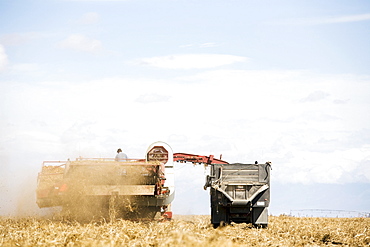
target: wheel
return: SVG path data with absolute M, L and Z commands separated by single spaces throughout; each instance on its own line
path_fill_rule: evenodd
M 215 229 L 216 228 L 220 226 L 224 226 L 230 223 L 229 220 L 228 213 L 228 209 L 220 205 L 216 206 L 213 206 L 211 209 L 211 222 Z

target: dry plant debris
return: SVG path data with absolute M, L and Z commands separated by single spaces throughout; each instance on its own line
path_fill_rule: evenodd
M 58 166 L 43 166 L 42 169 L 42 174 L 40 178 L 39 185 L 39 189 L 49 189 L 49 188 L 54 186 L 56 182 L 56 181 L 60 181 L 63 179 L 64 167 Z
M 211 225 L 209 216 L 175 216 L 173 220 L 169 222 L 145 221 L 140 222 L 121 220 L 117 220 L 113 222 L 97 221 L 84 224 L 74 221 L 67 221 L 54 217 L 49 219 L 33 217 L 23 218 L 0 217 L 0 246 L 212 246 L 227 246 L 231 247 L 238 246 L 370 246 L 370 218 L 300 218 L 285 216 L 270 216 L 270 223 L 267 229 L 252 228 L 250 224 L 232 224 L 215 230 Z

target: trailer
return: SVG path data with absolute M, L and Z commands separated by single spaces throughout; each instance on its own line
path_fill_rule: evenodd
M 211 164 L 210 175 L 207 175 L 204 189 L 210 188 L 211 222 L 215 228 L 232 222 L 239 223 L 251 223 L 255 226 L 264 227 L 268 227 L 268 207 L 270 203 L 270 177 L 271 163 L 259 164 L 256 161 L 255 164 L 243 164 L 239 163 L 229 164 Z

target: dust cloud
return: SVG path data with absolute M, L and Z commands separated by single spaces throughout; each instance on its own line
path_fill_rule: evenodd
M 159 166 L 154 164 L 144 166 L 142 162 L 122 162 L 95 160 L 79 160 L 56 166 L 44 166 L 39 181 L 37 193 L 38 193 L 38 198 L 37 202 L 40 207 L 50 207 L 61 206 L 62 210 L 58 215 L 62 217 L 83 222 L 93 220 L 107 220 L 111 221 L 117 218 L 131 219 L 140 218 L 154 218 L 160 211 L 159 206 L 147 206 L 148 197 L 153 196 L 160 180 L 156 174 Z M 146 191 L 138 191 L 137 185 L 145 185 Z M 144 196 L 137 196 L 144 193 Z
M 32 216 L 44 216 L 49 213 L 45 210 L 41 210 L 37 207 L 36 200 L 36 194 L 35 194 L 37 182 L 37 173 L 30 173 L 29 175 L 21 174 L 12 175 L 7 176 L 3 176 L 2 181 L 2 188 L 0 192 L 2 199 L 0 203 L 0 215 L 5 216 L 15 216 L 19 217 Z

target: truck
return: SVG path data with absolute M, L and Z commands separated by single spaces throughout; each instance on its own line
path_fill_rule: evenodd
M 78 158 L 74 161 L 43 161 L 41 172 L 38 175 L 38 180 L 36 192 L 37 204 L 40 208 L 61 207 L 64 215 L 80 221 L 90 220 L 96 218 L 103 218 L 114 219 L 118 217 L 126 219 L 151 219 L 168 220 L 172 219 L 171 203 L 174 198 L 173 152 L 170 146 L 163 142 L 155 142 L 149 146 L 144 159 L 129 159 L 122 161 L 116 161 L 112 158 Z
M 206 178 L 204 189 L 210 188 L 211 224 L 216 228 L 223 225 L 230 224 L 231 222 L 240 223 L 250 223 L 255 226 L 264 228 L 268 226 L 268 207 L 270 203 L 270 178 L 271 162 L 267 162 L 263 165 L 256 162 L 253 164 L 244 164 L 240 163 L 226 164 L 210 164 L 210 173 Z

